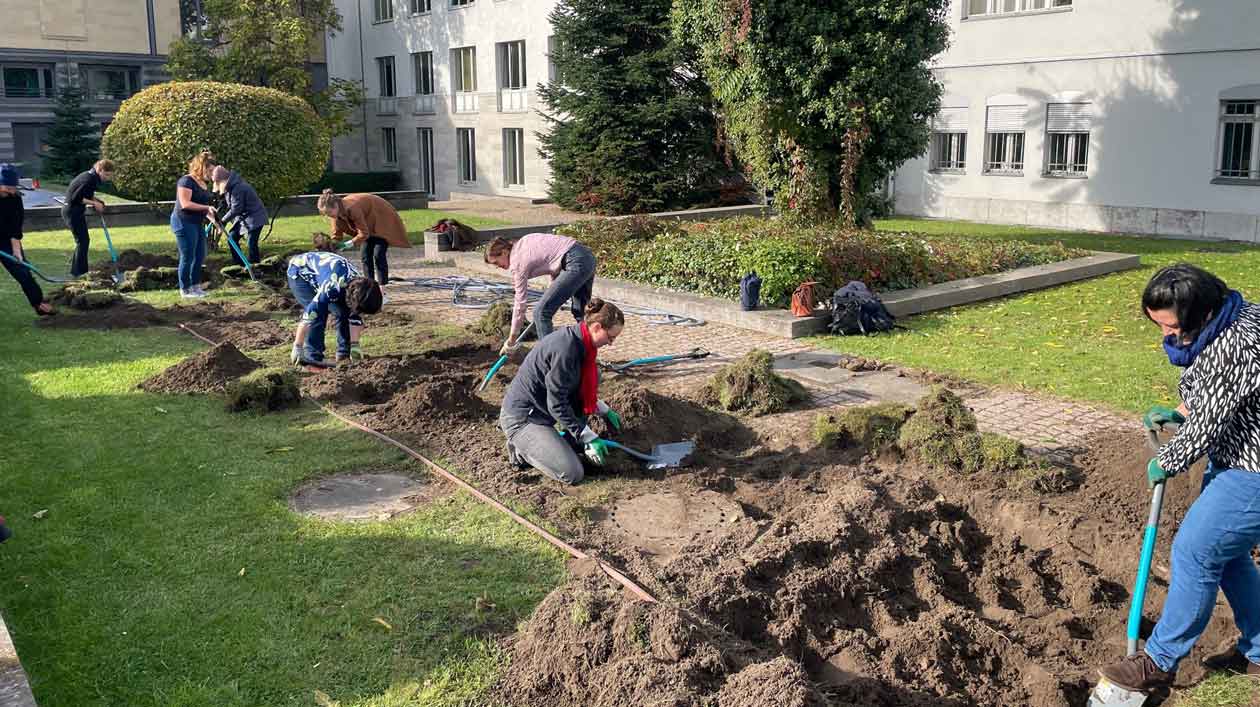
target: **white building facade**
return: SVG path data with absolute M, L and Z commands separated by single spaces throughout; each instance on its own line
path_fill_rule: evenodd
M 555 0 L 336 0 L 343 19 L 343 31 L 328 39 L 328 64 L 330 77 L 362 81 L 368 97 L 354 132 L 334 140 L 333 169 L 345 172 L 398 170 L 406 188 L 424 190 L 437 200 L 472 194 L 544 199 L 550 174 L 548 164 L 538 155 L 538 133 L 546 129 L 535 87 L 548 81 L 552 69 L 547 55 L 553 32 L 548 18 Z
M 936 60 L 935 69 L 946 90 L 928 154 L 904 164 L 894 175 L 893 192 L 898 213 L 989 222 L 1073 229 L 1260 241 L 1260 0 L 953 0 L 951 48 Z

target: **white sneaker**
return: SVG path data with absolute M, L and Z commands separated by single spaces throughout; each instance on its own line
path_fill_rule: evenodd
M 200 299 L 206 297 L 207 293 L 193 289 L 181 291 L 181 297 L 187 299 Z
M 383 291 L 382 293 L 382 306 L 383 306 L 389 302 L 389 298 Z

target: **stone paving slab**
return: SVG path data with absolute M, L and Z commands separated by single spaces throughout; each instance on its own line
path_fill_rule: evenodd
M 655 370 L 641 370 L 631 374 L 666 389 L 680 390 L 697 385 L 719 368 L 756 348 L 774 353 L 780 370 L 805 384 L 813 406 L 822 407 L 866 404 L 874 398 L 913 402 L 923 385 L 909 377 L 900 377 L 886 370 L 855 375 L 841 367 L 829 368 L 809 363 L 838 361 L 844 356 L 793 340 L 710 322 L 698 327 L 651 325 L 641 318 L 629 316 L 623 335 L 600 356 L 611 362 L 682 352 L 700 347 L 712 352 L 708 358 Z M 981 429 L 1014 437 L 1033 451 L 1067 462 L 1092 434 L 1108 430 L 1141 429 L 1137 419 L 1097 406 L 1030 393 L 970 386 L 959 392 L 975 413 Z M 412 285 L 398 284 L 387 287 L 391 305 L 433 315 L 457 325 L 474 323 L 482 314 L 481 310 L 453 308 L 450 292 L 421 289 Z M 420 263 L 420 253 L 392 255 L 391 272 L 404 278 L 474 275 L 452 267 L 444 268 Z M 567 309 L 556 316 L 558 326 L 571 322 Z
M 35 700 L 2 616 L 0 616 L 0 707 L 36 707 Z

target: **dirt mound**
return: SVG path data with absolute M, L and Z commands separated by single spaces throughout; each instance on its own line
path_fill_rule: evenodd
M 287 313 L 297 309 L 299 306 L 297 301 L 287 289 L 283 288 L 259 297 L 255 302 L 255 306 L 263 311 L 272 312 L 282 312 Z
M 88 289 L 84 287 L 72 287 L 68 286 L 54 293 L 49 299 L 54 304 L 65 306 L 84 311 L 106 309 L 120 304 L 124 301 L 122 296 L 112 289 Z
M 292 340 L 292 336 L 277 321 L 269 319 L 252 321 L 248 320 L 240 321 L 214 319 L 192 325 L 199 333 L 216 342 L 228 342 L 243 350 L 258 350 L 272 347 Z
M 808 398 L 806 392 L 800 383 L 780 376 L 773 371 L 773 360 L 769 351 L 753 350 L 741 359 L 730 364 L 714 375 L 701 391 L 701 399 L 707 404 L 732 412 L 742 412 L 753 415 L 762 415 L 785 411 L 791 404 Z
M 81 314 L 66 314 L 39 320 L 35 325 L 50 329 L 130 329 L 170 324 L 172 320 L 168 311 L 159 309 L 145 303 L 132 301 L 124 301 L 116 306 Z
M 119 284 L 118 289 L 125 292 L 172 289 L 178 288 L 178 270 L 173 267 L 157 267 L 153 268 L 142 266 L 124 272 L 123 282 Z
M 427 424 L 440 424 L 453 420 L 491 420 L 498 410 L 477 397 L 474 391 L 479 381 L 478 376 L 465 374 L 443 374 L 430 376 L 413 384 L 393 397 L 378 417 L 388 427 L 402 429 Z
M 474 344 L 458 344 L 453 346 L 416 355 L 374 357 L 350 366 L 342 367 L 304 380 L 304 392 L 309 397 L 326 402 L 360 404 L 379 404 L 388 401 L 403 389 L 418 379 L 432 375 L 470 373 L 490 365 L 494 358 L 494 353 Z
M 147 392 L 177 394 L 207 393 L 224 390 L 230 382 L 260 368 L 260 364 L 246 356 L 230 343 L 224 343 L 202 353 L 193 356 L 140 383 L 139 387 Z
M 118 268 L 125 270 L 130 270 L 138 268 L 173 268 L 178 266 L 178 258 L 169 255 L 144 253 L 134 249 L 127 249 L 118 253 Z M 112 268 L 112 261 L 107 260 L 96 263 L 94 267 L 99 269 Z
M 261 414 L 297 407 L 301 401 L 296 374 L 290 370 L 274 368 L 255 371 L 239 379 L 228 383 L 225 393 L 226 400 L 225 407 L 230 412 L 241 412 L 250 411 Z

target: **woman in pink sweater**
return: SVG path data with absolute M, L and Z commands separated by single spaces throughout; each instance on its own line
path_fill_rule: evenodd
M 552 282 L 535 306 L 533 317 L 535 332 L 539 341 L 553 331 L 552 318 L 566 300 L 571 300 L 570 308 L 576 322 L 581 322 L 587 304 L 591 299 L 597 260 L 591 250 L 569 237 L 547 233 L 534 233 L 525 236 L 514 242 L 502 237 L 495 238 L 487 248 L 484 261 L 506 270 L 511 274 L 515 295 L 511 332 L 502 354 L 514 347 L 524 327 L 529 279 L 550 274 Z

